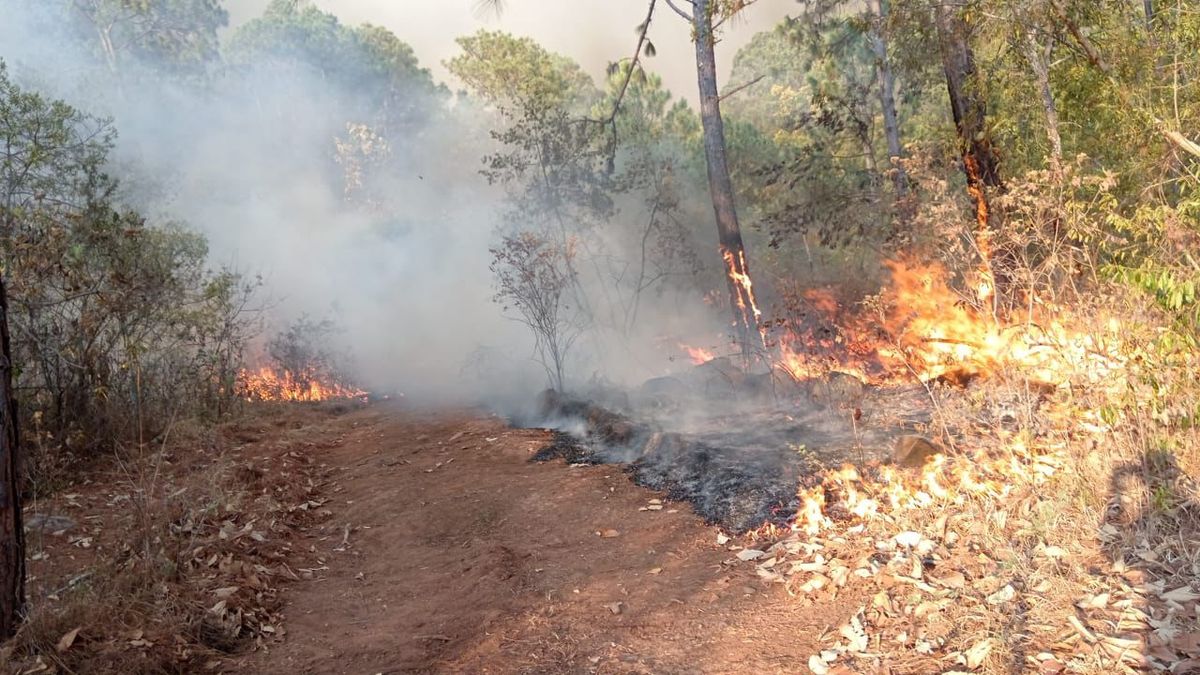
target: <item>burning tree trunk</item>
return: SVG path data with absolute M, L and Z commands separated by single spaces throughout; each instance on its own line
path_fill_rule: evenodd
M 894 76 L 888 58 L 887 43 L 883 32 L 887 9 L 883 0 L 868 0 L 867 7 L 870 17 L 869 37 L 876 60 L 879 73 L 880 100 L 893 180 L 897 196 L 903 196 L 907 190 L 907 178 L 902 166 L 897 162 L 901 156 L 901 146 L 898 119 L 894 93 Z
M 965 171 L 968 193 L 975 205 L 976 219 L 975 242 L 983 265 L 982 274 L 985 278 L 981 282 L 978 295 L 981 302 L 995 298 L 995 280 L 991 269 L 990 214 L 987 188 L 1001 186 L 998 168 L 998 162 L 986 130 L 986 103 L 979 90 L 973 54 L 968 41 L 969 27 L 961 12 L 948 4 L 945 0 L 935 0 L 935 18 L 949 97 Z
M 714 20 L 715 8 L 713 0 L 692 0 L 692 12 L 690 18 L 694 33 L 701 116 L 709 185 L 719 236 L 720 252 L 725 264 L 735 328 L 744 352 L 756 345 L 762 346 L 762 337 L 758 330 L 758 319 L 760 315 L 755 296 L 735 205 L 734 192 L 726 156 L 726 144 L 716 77 L 714 46 Z
M 7 292 L 3 277 L 0 276 L 0 385 L 0 506 L 0 638 L 8 638 L 14 634 L 21 619 L 24 602 L 25 555 L 19 480 L 17 406 L 13 393 L 11 348 L 8 325 L 8 309 Z

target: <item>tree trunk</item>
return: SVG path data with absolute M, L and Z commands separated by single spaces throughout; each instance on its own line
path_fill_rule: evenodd
M 719 249 L 725 263 L 735 330 L 744 352 L 748 352 L 751 346 L 762 346 L 762 336 L 758 332 L 758 319 L 760 314 L 754 294 L 739 223 L 735 207 L 734 191 L 728 168 L 726 145 L 717 84 L 714 48 L 713 19 L 715 10 L 713 0 L 692 0 L 692 21 L 694 33 L 703 137 L 710 191 L 719 235 Z
M 879 93 L 893 182 L 897 196 L 904 196 L 907 191 L 907 178 L 903 168 L 899 162 L 902 150 L 894 90 L 894 76 L 889 62 L 886 39 L 883 32 L 887 9 L 883 0 L 868 0 L 867 7 L 870 14 L 870 23 L 869 38 L 876 58 L 879 75 Z
M 0 368 L 0 456 L 0 638 L 9 638 L 15 633 L 22 617 L 24 605 L 25 559 L 24 536 L 21 509 L 18 453 L 19 441 L 17 421 L 17 405 L 13 394 L 11 349 L 8 325 L 8 309 L 7 292 L 3 277 L 0 276 Z
M 977 296 L 980 302 L 992 304 L 993 313 L 997 309 L 996 279 L 991 264 L 992 252 L 990 222 L 990 210 L 987 188 L 1001 186 L 997 159 L 986 131 L 986 103 L 979 90 L 973 54 L 968 41 L 969 27 L 960 12 L 948 4 L 947 0 L 935 0 L 935 18 L 952 112 L 956 127 L 960 151 L 966 176 L 967 191 L 975 206 L 976 223 L 974 238 L 981 265 Z
M 1050 169 L 1055 177 L 1060 177 L 1062 170 L 1062 143 L 1056 106 L 1049 78 L 1048 61 L 1045 48 L 1040 45 L 1034 32 L 1030 30 L 1024 33 L 1024 51 L 1036 81 L 1042 101 L 1046 125 L 1046 133 L 1050 148 L 1048 160 Z
M 969 183 L 983 186 L 1000 187 L 998 162 L 986 133 L 986 103 L 978 90 L 973 53 L 968 42 L 968 26 L 960 14 L 943 0 L 938 0 L 936 6 L 937 27 L 950 102 Z

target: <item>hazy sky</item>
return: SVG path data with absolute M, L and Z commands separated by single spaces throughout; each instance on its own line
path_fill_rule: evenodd
M 369 22 L 385 26 L 414 48 L 423 66 L 430 68 L 437 79 L 457 88 L 442 64 L 457 53 L 455 38 L 485 28 L 532 37 L 547 48 L 575 59 L 599 80 L 610 61 L 630 56 L 636 42 L 635 27 L 644 19 L 648 0 L 506 0 L 503 15 L 477 9 L 479 0 L 316 0 L 316 5 L 351 25 Z M 690 40 L 690 25 L 659 0 L 650 34 L 658 55 L 649 61 L 649 67 L 663 76 L 666 85 L 673 92 L 695 102 L 697 89 L 693 46 Z M 718 70 L 723 84 L 728 76 L 734 55 L 755 33 L 769 28 L 785 15 L 798 12 L 797 0 L 760 0 L 724 28 L 717 50 Z M 232 23 L 236 25 L 258 14 L 269 0 L 228 0 Z

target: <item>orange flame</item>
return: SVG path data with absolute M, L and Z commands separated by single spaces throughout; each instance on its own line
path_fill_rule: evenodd
M 279 372 L 269 367 L 262 367 L 256 370 L 242 369 L 238 375 L 238 390 L 246 400 L 269 401 L 299 401 L 308 402 L 338 399 L 366 398 L 368 393 L 356 387 L 339 382 L 332 378 L 323 378 L 311 368 L 298 376 L 287 370 Z
M 701 365 L 710 361 L 716 358 L 715 354 L 710 350 L 700 347 L 695 347 L 680 343 L 679 345 L 687 354 L 693 365 Z
M 721 254 L 725 263 L 727 277 L 736 289 L 733 298 L 741 318 L 739 322 L 749 328 L 754 328 L 758 330 L 762 347 L 766 344 L 765 328 L 760 321 L 762 313 L 757 303 L 744 250 L 740 249 L 735 253 L 722 245 Z
M 809 309 L 803 322 L 786 321 L 787 330 L 778 339 L 778 366 L 796 379 L 820 377 L 835 369 L 874 384 L 916 378 L 922 381 L 942 379 L 960 383 L 977 376 L 987 376 L 1005 366 L 1018 366 L 1034 379 L 1052 383 L 1064 382 L 1068 373 L 1089 361 L 1102 361 L 1107 368 L 1118 367 L 1120 359 L 1111 358 L 1111 351 L 1097 350 L 1091 336 L 1064 328 L 1064 310 L 1036 300 L 1024 322 L 1005 325 L 988 310 L 968 304 L 948 283 L 949 274 L 939 265 L 896 260 L 884 263 L 891 270 L 891 284 L 878 296 L 878 314 L 844 312 L 829 290 L 809 289 L 798 302 Z

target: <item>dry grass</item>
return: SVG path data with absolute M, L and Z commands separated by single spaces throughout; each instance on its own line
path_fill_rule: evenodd
M 160 446 L 129 452 L 51 498 L 32 505 L 39 512 L 69 515 L 78 525 L 64 533 L 30 533 L 30 597 L 28 621 L 0 655 L 0 668 L 20 672 L 128 673 L 190 672 L 219 668 L 224 657 L 249 649 L 285 632 L 278 615 L 280 585 L 303 574 L 296 566 L 307 554 L 292 547 L 300 527 L 323 517 L 319 492 L 321 471 L 305 451 L 316 443 L 337 443 L 318 428 L 293 429 L 298 417 L 275 405 L 253 409 L 253 417 L 215 430 L 201 426 L 178 428 Z
M 798 532 L 769 547 L 767 565 L 758 560 L 760 576 L 782 582 L 801 604 L 822 603 L 848 585 L 866 584 L 875 595 L 859 612 L 859 626 L 847 625 L 825 639 L 828 648 L 809 663 L 814 673 L 924 672 L 1040 673 L 1193 672 L 1200 670 L 1200 523 L 1200 436 L 1195 428 L 1200 388 L 1200 359 L 1187 332 L 1139 291 L 1104 281 L 1100 263 L 1079 238 L 1104 235 L 1103 215 L 1090 204 L 1065 204 L 1071 189 L 1018 185 L 1003 205 L 1008 219 L 995 241 L 1007 299 L 998 313 L 1017 326 L 1053 319 L 1074 343 L 1045 345 L 1056 360 L 1051 388 L 1023 364 L 1006 364 L 963 389 L 932 387 L 936 416 L 929 429 L 949 450 L 922 470 L 890 474 L 867 468 L 851 476 L 829 473 L 822 488 L 826 520 L 810 533 Z M 953 237 L 949 210 L 939 207 L 917 218 L 941 244 L 944 264 L 968 277 L 973 265 L 967 237 Z M 852 507 L 866 498 L 881 502 L 878 510 L 854 516 Z

